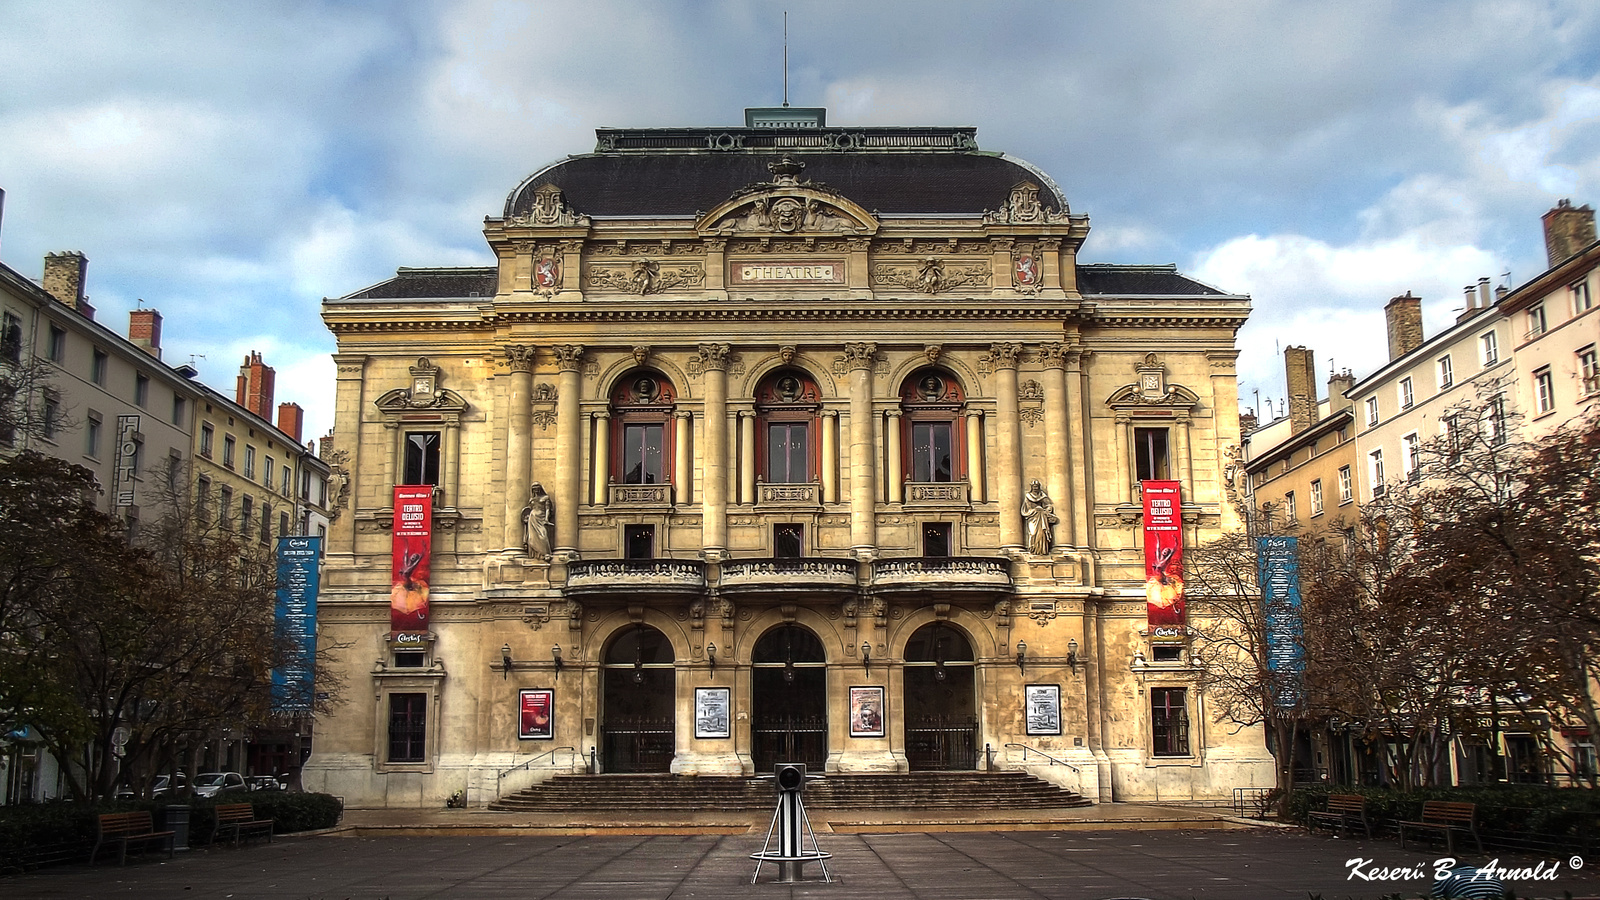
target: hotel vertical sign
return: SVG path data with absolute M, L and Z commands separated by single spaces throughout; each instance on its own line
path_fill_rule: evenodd
M 272 709 L 281 712 L 311 712 L 313 698 L 317 600 L 320 579 L 321 537 L 294 536 L 279 538 L 277 544 L 277 585 L 274 626 L 287 655 L 281 664 L 272 671 Z
M 117 440 L 117 460 L 113 478 L 114 505 L 118 508 L 134 507 L 140 439 L 139 440 L 140 415 L 122 415 L 118 417 Z
M 1184 595 L 1181 496 L 1180 484 L 1176 481 L 1147 480 L 1142 482 L 1148 631 L 1152 643 L 1172 643 L 1184 641 L 1186 634 L 1186 620 Z
M 394 488 L 391 599 L 391 629 L 395 632 L 426 631 L 429 621 L 429 589 L 431 550 L 431 518 L 433 487 L 429 485 L 398 485 Z

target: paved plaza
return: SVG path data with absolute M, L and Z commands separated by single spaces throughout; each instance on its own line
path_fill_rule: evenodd
M 777 866 L 764 865 L 759 883 L 751 885 L 752 854 L 761 848 L 764 833 L 559 835 L 533 831 L 517 834 L 392 834 L 354 828 L 321 835 L 280 837 L 276 843 L 192 851 L 169 861 L 158 854 L 126 865 L 67 866 L 0 880 L 0 895 L 9 898 L 231 898 L 235 900 L 420 900 L 424 898 L 594 898 L 598 900 L 646 900 L 650 898 L 872 898 L 876 900 L 962 900 L 988 898 L 1152 898 L 1377 898 L 1386 894 L 1427 895 L 1429 873 L 1378 872 L 1390 868 L 1431 868 L 1443 850 L 1400 850 L 1394 842 L 1341 839 L 1287 829 L 1243 828 L 1228 830 L 1016 830 L 819 834 L 820 847 L 831 854 L 832 884 L 820 883 L 821 869 L 808 864 L 802 884 L 774 884 Z M 1501 856 L 1502 866 L 1558 865 L 1555 880 L 1513 880 L 1518 897 L 1600 897 L 1600 863 L 1574 872 L 1570 860 Z M 1350 879 L 1351 859 L 1372 860 L 1356 867 L 1377 880 Z M 1479 865 L 1487 860 L 1474 852 L 1463 858 Z

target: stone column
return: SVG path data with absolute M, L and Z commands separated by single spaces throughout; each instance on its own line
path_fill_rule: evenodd
M 445 424 L 444 444 L 442 448 L 444 459 L 443 487 L 447 507 L 457 509 L 461 506 L 459 498 L 460 430 L 459 421 L 453 418 Z
M 598 506 L 609 504 L 609 490 L 611 453 L 609 443 L 611 432 L 609 411 L 599 411 L 594 414 L 594 449 L 592 467 L 592 482 L 591 503 Z
M 691 434 L 692 416 L 688 411 L 678 410 L 673 413 L 675 426 L 674 469 L 675 504 L 686 504 L 692 501 L 693 494 L 692 483 L 692 457 Z
M 404 446 L 404 433 L 397 421 L 384 421 L 387 450 L 386 452 L 385 483 L 380 490 L 379 505 L 385 507 L 393 504 L 393 487 L 399 484 L 403 476 Z
M 756 500 L 756 417 L 754 411 L 740 412 L 740 459 L 739 504 L 754 504 Z
M 839 487 L 839 418 L 837 410 L 825 410 L 822 415 L 822 457 L 821 490 L 823 503 L 838 503 Z
M 1069 425 L 1075 416 L 1078 426 L 1076 432 L 1069 434 L 1067 450 L 1069 471 L 1070 506 L 1073 526 L 1072 539 L 1075 546 L 1086 549 L 1089 545 L 1090 525 L 1089 518 L 1091 483 L 1087 473 L 1087 457 L 1086 444 L 1091 420 L 1083 404 L 1083 376 L 1081 370 L 1084 354 L 1070 346 L 1064 355 L 1065 367 L 1064 378 Z
M 702 418 L 703 438 L 702 454 L 703 462 L 701 495 L 703 515 L 702 546 L 707 559 L 718 561 L 726 550 L 726 516 L 728 483 L 727 460 L 728 442 L 726 400 L 727 389 L 726 376 L 730 347 L 727 343 L 699 344 L 698 358 L 704 377 L 704 409 Z
M 1060 343 L 1048 343 L 1041 346 L 1040 353 L 1043 364 L 1044 415 L 1047 459 L 1046 474 L 1047 490 L 1061 518 L 1053 533 L 1052 547 L 1062 548 L 1075 532 L 1075 523 L 1070 500 L 1071 490 L 1068 465 L 1070 438 L 1068 431 L 1065 366 L 1065 346 Z
M 1119 414 L 1114 417 L 1114 433 L 1117 468 L 1117 484 L 1115 488 L 1116 502 L 1120 504 L 1132 503 L 1132 479 L 1130 469 L 1130 432 L 1131 417 L 1125 414 Z
M 1193 463 L 1190 445 L 1191 417 L 1188 413 L 1181 413 L 1175 417 L 1173 429 L 1175 463 L 1173 470 L 1175 476 L 1181 477 L 1184 492 L 1193 500 L 1194 476 Z
M 532 411 L 531 406 L 532 381 L 536 349 L 530 345 L 510 345 L 503 348 L 510 370 L 510 388 L 507 400 L 507 417 L 503 535 L 503 547 L 508 551 L 523 551 L 525 547 L 522 530 L 521 511 L 527 504 L 531 482 Z
M 876 359 L 876 343 L 847 343 L 844 357 L 850 373 L 850 389 L 851 531 L 852 549 L 860 555 L 872 555 L 876 548 L 875 511 L 874 419 L 872 412 L 873 369 Z
M 970 503 L 980 503 L 985 501 L 986 493 L 986 476 L 984 460 L 983 414 L 981 410 L 971 410 L 966 413 L 967 468 L 969 481 Z
M 345 506 L 336 508 L 340 498 L 331 492 L 327 499 L 328 510 L 336 515 L 330 526 L 328 552 L 352 553 L 354 548 L 356 512 L 361 505 L 362 492 L 375 489 L 370 476 L 358 482 L 358 475 L 363 473 L 361 445 L 364 369 L 367 356 L 355 354 L 335 354 L 336 374 L 335 416 L 336 432 L 355 436 L 334 448 L 345 454 L 342 466 L 343 473 L 330 481 L 330 491 L 337 491 L 341 482 L 345 489 Z M 392 478 L 381 485 L 381 490 L 390 490 L 393 484 Z M 375 504 L 380 507 L 392 504 L 392 493 L 389 501 Z
M 887 413 L 885 425 L 887 468 L 887 501 L 891 503 L 903 503 L 905 499 L 902 451 L 902 434 L 901 427 L 902 415 L 899 410 L 892 410 Z
M 556 475 L 553 496 L 555 507 L 555 533 L 552 542 L 557 558 L 563 561 L 578 559 L 578 508 L 581 502 L 584 479 L 582 447 L 582 418 L 580 412 L 582 369 L 585 346 L 573 344 L 553 346 L 559 369 L 557 396 Z
M 991 346 L 989 355 L 996 377 L 997 422 L 996 427 L 996 467 L 997 485 L 996 498 L 999 504 L 999 538 L 1002 549 L 1022 549 L 1023 533 L 1021 517 L 1022 480 L 1021 465 L 1021 434 L 1018 398 L 1018 371 L 1022 350 L 1021 345 L 1013 343 L 996 343 Z

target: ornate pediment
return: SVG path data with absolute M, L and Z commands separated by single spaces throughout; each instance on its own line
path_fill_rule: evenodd
M 1006 199 L 997 210 L 984 212 L 985 224 L 1055 224 L 1067 222 L 1071 219 L 1067 210 L 1057 210 L 1046 207 L 1039 201 L 1039 186 L 1031 181 L 1023 181 L 1014 186 Z
M 702 233 L 778 235 L 871 234 L 876 232 L 878 223 L 872 215 L 828 185 L 798 179 L 804 165 L 785 156 L 769 166 L 775 180 L 746 186 L 702 218 L 697 227 Z
M 426 357 L 422 357 L 410 368 L 411 380 L 409 386 L 391 390 L 379 397 L 375 404 L 382 412 L 393 415 L 424 412 L 459 415 L 468 405 L 459 394 L 439 386 L 440 368 L 429 361 Z
M 533 208 L 526 214 L 511 217 L 505 220 L 505 225 L 528 226 L 550 226 L 559 227 L 586 226 L 590 224 L 590 217 L 578 214 L 569 207 L 560 188 L 550 183 L 546 183 L 533 190 Z

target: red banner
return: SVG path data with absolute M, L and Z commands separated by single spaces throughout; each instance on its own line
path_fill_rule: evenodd
M 391 595 L 391 629 L 396 632 L 426 631 L 429 620 L 429 590 L 431 543 L 431 513 L 433 489 L 431 485 L 399 485 L 394 488 L 394 508 Z
M 1181 642 L 1186 637 L 1183 569 L 1182 523 L 1180 484 L 1176 481 L 1142 481 L 1146 573 L 1147 621 L 1152 642 Z

